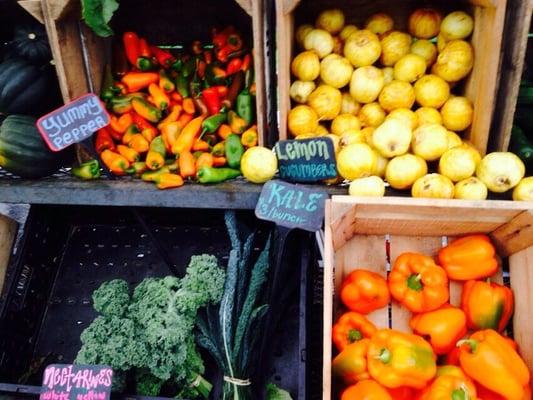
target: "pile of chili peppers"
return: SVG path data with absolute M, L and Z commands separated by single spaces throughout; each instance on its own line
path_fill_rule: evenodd
M 435 258 L 419 253 L 403 253 L 395 260 L 387 280 L 378 273 L 358 268 L 347 276 L 341 286 L 340 299 L 348 311 L 341 315 L 333 326 L 332 337 L 337 353 L 332 362 L 332 370 L 340 400 L 353 400 L 367 398 L 386 400 L 467 400 L 471 399 L 496 400 L 531 400 L 530 375 L 526 362 L 519 355 L 516 342 L 503 334 L 513 313 L 514 303 L 513 291 L 506 286 L 491 282 L 489 278 L 498 273 L 499 265 L 494 246 L 486 235 L 476 234 L 457 239 L 439 251 Z M 387 306 L 391 298 L 414 314 L 408 323 L 413 333 L 377 327 L 367 318 L 367 314 Z M 462 294 L 459 306 L 450 306 L 449 279 L 462 283 Z
M 95 136 L 95 148 L 105 166 L 115 175 L 132 175 L 151 182 L 161 189 L 183 186 L 185 180 L 195 180 L 201 183 L 217 183 L 240 176 L 240 161 L 245 149 L 257 145 L 258 135 L 255 123 L 255 88 L 251 53 L 244 46 L 243 40 L 232 26 L 219 31 L 212 30 L 212 43 L 204 45 L 198 41 L 193 42 L 188 54 L 176 55 L 164 49 L 150 44 L 133 32 L 125 32 L 122 39 L 125 62 L 115 64 L 113 68 L 107 67 L 101 93 L 101 97 L 110 113 L 110 125 L 98 131 Z M 76 176 L 86 179 L 94 177 L 94 165 L 81 166 L 73 170 Z

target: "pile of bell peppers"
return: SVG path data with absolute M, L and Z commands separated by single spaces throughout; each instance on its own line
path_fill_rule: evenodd
M 414 252 L 404 252 L 395 259 L 387 279 L 378 273 L 362 269 L 355 269 L 343 280 L 339 294 L 346 311 L 340 315 L 332 329 L 332 339 L 336 349 L 332 363 L 332 370 L 337 396 L 342 400 L 531 400 L 530 373 L 524 360 L 520 357 L 516 343 L 504 333 L 513 313 L 514 299 L 512 288 L 490 281 L 500 268 L 495 248 L 487 235 L 477 234 L 459 238 L 441 249 L 434 257 Z M 413 313 L 409 322 L 410 332 L 374 326 L 367 314 L 388 306 L 391 298 L 398 304 Z M 450 305 L 449 280 L 462 283 L 461 300 L 457 307 Z
M 221 30 L 213 30 L 211 43 L 205 45 L 195 40 L 186 54 L 175 54 L 165 49 L 153 45 L 133 32 L 124 32 L 113 67 L 107 65 L 100 98 L 105 102 L 112 123 L 95 133 L 95 148 L 105 166 L 115 175 L 131 175 L 156 184 L 158 188 L 163 189 L 182 186 L 187 179 L 204 183 L 217 183 L 240 176 L 240 161 L 245 149 L 256 146 L 258 141 L 255 113 L 255 87 L 251 52 L 245 48 L 243 40 L 235 29 L 231 26 Z M 96 178 L 100 172 L 92 163 L 90 167 L 83 165 L 75 169 L 76 175 L 84 179 Z

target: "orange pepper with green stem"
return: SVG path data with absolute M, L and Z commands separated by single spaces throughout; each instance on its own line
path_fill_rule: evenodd
M 129 163 L 133 163 L 139 160 L 140 157 L 138 153 L 133 149 L 124 145 L 118 145 L 117 148 L 118 153 L 127 159 Z
M 129 140 L 127 145 L 136 151 L 141 154 L 146 153 L 149 149 L 149 143 L 146 139 L 142 134 L 133 134 L 132 136 L 131 134 L 131 139 Z
M 392 398 L 387 389 L 382 386 L 377 382 L 369 379 L 363 380 L 354 385 L 351 386 L 344 390 L 341 395 L 341 400 L 397 400 Z
M 221 124 L 217 131 L 218 136 L 223 140 L 227 139 L 228 136 L 233 133 L 229 125 L 225 124 Z
M 350 310 L 366 314 L 383 307 L 387 306 L 390 300 L 390 295 L 386 280 L 380 275 L 371 271 L 361 269 L 357 269 L 352 272 L 343 280 L 340 292 L 340 297 L 344 305 Z
M 489 277 L 493 275 L 498 271 L 499 265 L 496 255 L 495 249 L 488 236 L 481 234 L 476 234 L 463 237 L 454 241 L 447 246 L 441 249 L 438 253 L 438 262 L 444 268 L 450 279 L 462 281 L 478 279 Z
M 420 389 L 425 387 L 434 377 L 436 373 L 436 357 L 430 344 L 421 337 L 416 335 L 404 333 L 390 329 L 382 329 L 375 333 L 370 340 L 367 356 L 369 372 L 373 379 L 388 388 L 396 388 L 404 386 Z
M 370 338 L 377 330 L 373 323 L 367 319 L 364 315 L 351 311 L 350 311 L 343 314 L 334 325 L 332 329 L 332 340 L 339 351 L 343 351 L 349 345 L 365 338 Z
M 203 167 L 213 167 L 214 157 L 209 153 L 202 153 L 196 160 L 196 169 L 198 170 Z
M 502 332 L 508 323 L 514 311 L 514 298 L 513 291 L 509 288 L 505 286 L 490 282 L 469 280 L 464 284 L 461 299 L 461 307 L 465 312 L 467 320 L 467 326 L 471 329 L 475 330 L 486 329 L 493 329 Z
M 131 113 L 126 113 L 118 117 L 114 115 L 110 115 L 110 127 L 115 131 L 122 134 L 125 133 L 129 126 L 133 123 L 133 119 Z
M 193 155 L 190 151 L 183 151 L 179 153 L 178 163 L 180 174 L 182 178 L 190 178 L 196 176 L 196 161 Z
M 170 101 L 170 99 L 163 89 L 161 89 L 157 84 L 153 83 L 149 85 L 148 90 L 150 94 L 152 97 L 154 104 L 161 110 L 166 110 L 169 105 Z
M 137 92 L 148 87 L 151 84 L 156 84 L 159 80 L 159 74 L 155 72 L 129 72 L 122 77 L 122 81 L 126 86 L 129 93 Z
M 525 362 L 512 347 L 503 336 L 493 330 L 489 329 L 475 332 L 469 339 L 459 341 L 457 344 L 460 348 L 459 360 L 462 368 L 468 376 L 487 388 L 509 400 L 523 400 L 526 392 L 524 387 L 529 384 L 530 378 L 529 370 Z
M 161 119 L 162 115 L 161 110 L 151 104 L 147 100 L 140 98 L 133 98 L 131 102 L 133 108 L 135 112 L 145 119 L 151 122 L 156 123 Z
M 445 305 L 439 309 L 423 313 L 418 314 L 412 317 L 410 321 L 410 326 L 414 333 L 424 337 L 429 337 L 429 341 L 433 348 L 436 354 L 441 355 L 448 353 L 455 348 L 455 344 L 467 333 L 465 313 L 461 309 L 453 307 L 449 305 Z
M 477 399 L 477 392 L 474 383 L 468 378 L 466 376 L 460 377 L 453 375 L 444 374 L 439 376 L 426 388 L 421 392 L 417 398 L 417 400 L 473 400 Z
M 158 129 L 160 129 L 161 130 L 163 126 L 169 123 L 177 121 L 182 111 L 182 106 L 180 105 L 176 105 L 172 106 L 171 111 L 158 125 Z
M 198 139 L 194 142 L 192 149 L 194 151 L 208 151 L 210 146 L 209 145 L 206 141 Z
M 165 70 L 160 70 L 159 73 L 160 78 L 159 81 L 159 86 L 165 93 L 169 94 L 175 90 L 175 86 L 174 82 L 170 79 Z
M 417 313 L 435 310 L 447 302 L 449 298 L 448 278 L 444 269 L 435 264 L 432 258 L 421 254 L 407 252 L 400 255 L 395 261 L 391 272 L 388 279 L 390 292 L 393 298 L 399 302 L 411 311 Z
M 367 354 L 369 342 L 369 339 L 363 339 L 350 344 L 343 349 L 332 361 L 332 372 L 335 377 L 341 379 L 344 383 L 349 385 L 370 378 L 367 367 Z
M 146 159 L 146 164 L 148 168 L 152 170 L 156 170 L 160 168 L 165 164 L 165 160 L 166 152 L 165 145 L 162 136 L 157 136 L 150 144 L 150 148 L 147 154 Z
M 115 175 L 125 175 L 128 171 L 130 165 L 127 159 L 121 155 L 114 152 L 106 149 L 100 155 L 101 158 L 106 167 Z
M 198 137 L 201 131 L 201 126 L 204 118 L 200 116 L 192 120 L 184 127 L 176 141 L 172 147 L 172 153 L 176 154 L 180 154 L 185 151 L 191 151 L 195 141 Z

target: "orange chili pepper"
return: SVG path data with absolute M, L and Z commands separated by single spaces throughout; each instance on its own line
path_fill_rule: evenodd
M 339 351 L 342 351 L 349 345 L 364 338 L 370 338 L 377 330 L 374 324 L 363 315 L 352 311 L 350 311 L 343 314 L 334 325 L 332 329 L 332 340 Z
M 175 89 L 175 85 L 165 72 L 165 70 L 160 70 L 159 73 L 160 76 L 159 85 L 160 88 L 167 93 L 172 93 Z
M 133 123 L 133 119 L 131 114 L 130 113 L 126 113 L 119 116 L 121 117 L 117 117 L 114 115 L 110 115 L 110 127 L 115 131 L 119 133 L 125 133 L 129 126 Z
M 196 160 L 196 169 L 198 170 L 204 166 L 211 167 L 213 166 L 214 157 L 209 153 L 202 153 Z
M 181 104 L 183 100 L 183 98 L 179 92 L 173 92 L 171 95 L 171 99 Z
M 145 162 L 147 167 L 152 170 L 157 170 L 162 167 L 165 163 L 165 159 L 163 155 L 162 154 L 155 151 L 149 150 L 146 157 L 146 161 Z
M 368 379 L 360 381 L 356 384 L 349 387 L 343 392 L 341 396 L 341 400 L 394 400 L 390 395 L 385 388 L 375 381 Z
M 103 162 L 110 171 L 116 175 L 125 175 L 130 165 L 127 159 L 121 155 L 114 152 L 110 150 L 104 150 L 100 155 Z
M 183 128 L 194 118 L 194 114 L 184 113 L 183 114 L 182 113 L 178 119 L 178 122 L 181 128 Z
M 407 252 L 400 255 L 395 261 L 388 280 L 390 292 L 393 298 L 413 312 L 425 312 L 435 310 L 447 302 L 449 298 L 448 279 L 446 273 L 442 268 L 435 264 L 432 258 L 421 254 Z
M 157 84 L 153 83 L 149 85 L 148 90 L 151 96 L 152 96 L 153 102 L 160 110 L 166 110 L 169 105 L 170 101 L 170 99 L 163 89 L 161 89 Z
M 386 280 L 380 275 L 374 272 L 362 269 L 358 269 L 350 273 L 344 280 L 341 287 L 340 297 L 344 305 L 351 310 L 366 314 L 383 307 L 387 306 L 390 300 L 390 295 Z
M 513 291 L 507 287 L 496 283 L 470 280 L 464 284 L 461 300 L 461 307 L 466 314 L 467 324 L 469 328 L 474 330 L 487 329 L 493 329 L 500 332 L 504 330 L 510 319 L 513 313 L 514 307 L 514 298 Z
M 350 344 L 343 349 L 332 361 L 332 372 L 334 376 L 343 380 L 346 385 L 354 384 L 365 379 L 370 379 L 367 367 L 367 354 L 369 342 L 369 339 L 362 339 L 358 341 Z
M 232 131 L 229 125 L 225 124 L 221 124 L 217 131 L 218 136 L 223 140 L 227 139 L 227 138 L 231 133 L 232 135 Z
M 144 153 L 148 151 L 149 149 L 149 143 L 146 139 L 142 134 L 133 134 L 131 138 L 128 143 L 128 146 L 132 148 L 139 153 Z
M 213 160 L 213 167 L 221 167 L 226 165 L 227 161 L 225 157 L 215 157 L 214 155 Z
M 182 178 L 187 178 L 196 176 L 196 170 L 195 159 L 193 155 L 190 151 L 183 151 L 179 153 L 178 163 L 180 174 Z
M 158 189 L 176 188 L 184 185 L 184 182 L 181 176 L 171 173 L 163 173 L 157 175 L 154 180 Z
M 122 77 L 122 81 L 126 86 L 130 93 L 139 91 L 139 90 L 147 88 L 150 84 L 159 82 L 159 74 L 155 72 L 128 72 Z
M 160 129 L 161 130 L 164 125 L 173 122 L 177 121 L 182 111 L 182 106 L 180 105 L 176 105 L 172 106 L 171 111 L 158 125 L 158 129 Z
M 176 154 L 180 154 L 184 151 L 190 151 L 192 148 L 195 141 L 198 137 L 201 131 L 201 125 L 204 118 L 200 116 L 190 121 L 183 129 L 181 133 L 176 141 L 172 147 L 172 153 Z
M 118 153 L 127 159 L 130 164 L 139 160 L 139 153 L 132 148 L 128 147 L 124 145 L 118 145 L 117 148 Z
M 429 337 L 429 341 L 433 348 L 436 354 L 440 355 L 445 354 L 453 350 L 458 340 L 462 338 L 467 333 L 466 322 L 466 318 L 465 314 L 461 309 L 453 307 L 448 304 L 436 310 L 418 314 L 412 317 L 410 321 L 410 326 L 414 333 L 424 337 Z
M 172 147 L 176 141 L 180 134 L 182 130 L 178 122 L 172 122 L 164 125 L 161 129 L 161 135 L 166 148 L 167 152 L 172 152 Z
M 198 139 L 194 142 L 192 149 L 194 151 L 208 151 L 209 149 L 209 145 L 206 141 Z
M 195 107 L 193 99 L 189 98 L 184 98 L 183 100 L 183 104 L 182 104 L 184 112 L 190 114 L 194 114 L 195 112 Z
M 491 276 L 497 272 L 499 265 L 496 256 L 496 251 L 488 236 L 480 234 L 466 236 L 456 240 L 438 252 L 438 260 L 440 265 L 444 268 L 450 279 L 455 280 L 469 280 L 485 278 Z

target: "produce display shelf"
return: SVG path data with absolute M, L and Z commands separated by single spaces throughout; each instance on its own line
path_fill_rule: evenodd
M 76 205 L 167 207 L 195 208 L 230 209 L 255 209 L 263 185 L 249 183 L 242 178 L 215 185 L 188 184 L 179 189 L 159 190 L 154 185 L 138 180 L 123 178 L 113 180 L 104 178 L 96 181 L 82 181 L 71 176 L 65 169 L 49 177 L 36 180 L 22 179 L 0 169 L 0 203 L 16 203 Z M 333 187 L 314 185 L 317 189 L 327 190 L 329 194 L 346 194 L 346 188 L 337 186 Z

